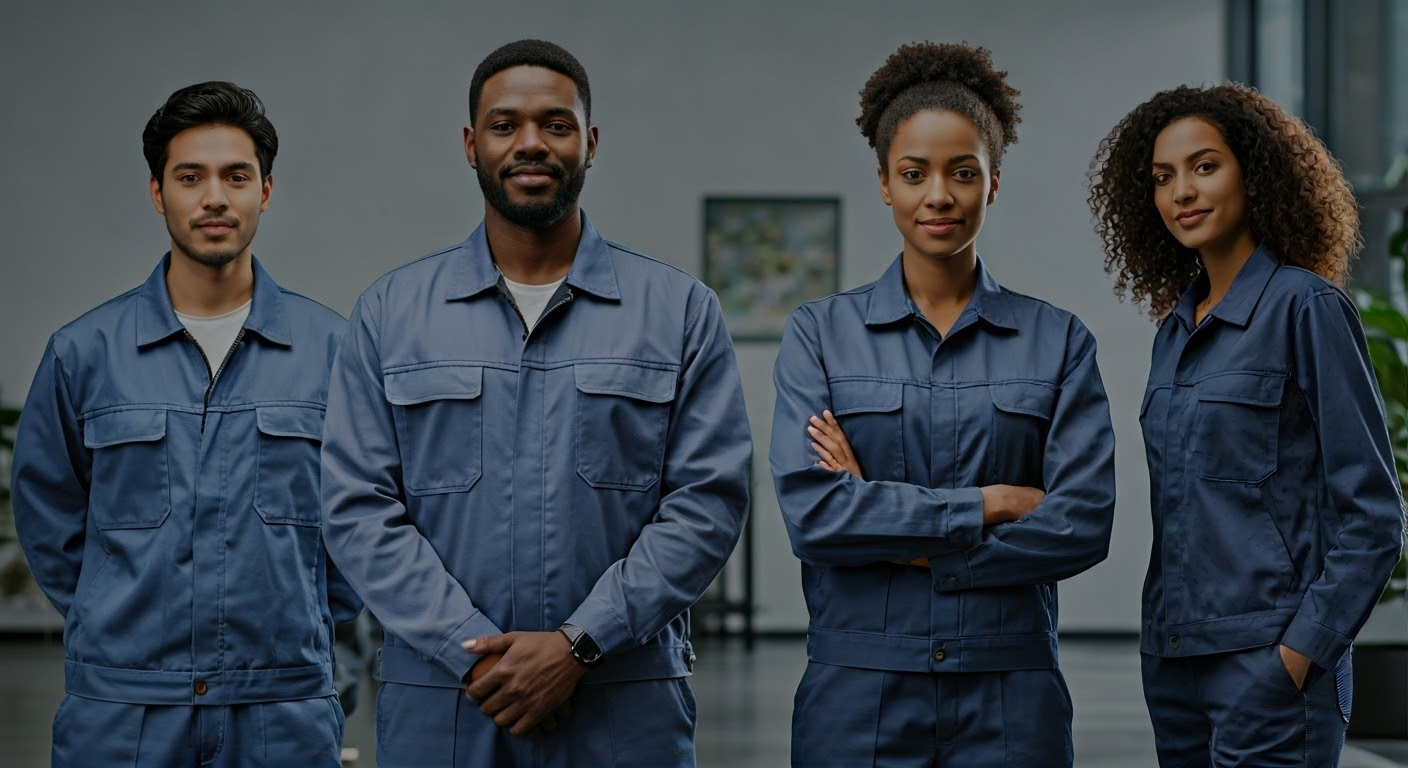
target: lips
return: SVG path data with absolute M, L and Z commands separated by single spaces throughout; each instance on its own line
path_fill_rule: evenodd
M 534 188 L 546 186 L 562 176 L 562 169 L 553 166 L 531 163 L 520 163 L 507 167 L 502 175 L 507 179 L 511 179 L 515 184 L 523 187 Z
M 220 235 L 230 233 L 235 227 L 235 222 L 222 219 L 209 219 L 196 222 L 195 228 L 208 235 Z
M 1190 229 L 1196 226 L 1206 219 L 1211 213 L 1211 209 L 1199 209 L 1179 212 L 1175 217 L 1176 222 L 1185 229 Z
M 918 224 L 927 232 L 937 236 L 941 236 L 949 234 L 956 230 L 961 222 L 961 220 L 949 218 L 938 218 L 921 221 Z

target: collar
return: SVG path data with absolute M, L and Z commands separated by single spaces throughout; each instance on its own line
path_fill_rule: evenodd
M 1279 263 L 1264 247 L 1258 246 L 1240 270 L 1222 301 L 1207 314 L 1226 323 L 1242 327 L 1247 325 L 1253 312 L 1272 276 L 1279 267 Z M 1186 290 L 1174 311 L 1175 316 L 1190 333 L 1196 326 L 1196 306 L 1210 291 L 1208 276 L 1205 271 L 1198 275 Z
M 166 281 L 171 255 L 168 251 L 140 289 L 137 298 L 137 346 L 146 346 L 163 340 L 184 330 L 184 326 L 177 317 L 173 308 Z M 281 290 L 264 269 L 258 259 L 250 256 L 254 278 L 250 312 L 243 325 L 245 330 L 255 332 L 268 341 L 284 346 L 291 346 L 291 334 Z
M 915 316 L 922 316 L 909 295 L 904 283 L 901 254 L 891 265 L 877 282 L 874 289 L 870 292 L 866 318 L 866 325 L 883 325 L 897 322 Z M 987 270 L 981 258 L 977 258 L 978 277 L 973 295 L 963 315 L 971 314 L 996 327 L 1013 330 L 1018 328 L 1009 305 L 1009 295 Z M 960 317 L 953 330 L 967 323 Z
M 620 294 L 609 244 L 604 240 L 583 210 L 581 235 L 571 268 L 565 280 L 566 284 L 603 299 L 620 300 Z M 445 299 L 452 301 L 474 297 L 498 285 L 500 274 L 492 258 L 483 221 L 458 248 Z

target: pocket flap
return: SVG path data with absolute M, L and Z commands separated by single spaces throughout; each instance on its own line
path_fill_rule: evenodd
M 438 367 L 408 370 L 384 374 L 383 383 L 387 400 L 392 404 L 405 406 L 440 400 L 468 400 L 480 397 L 482 390 L 482 378 L 483 368 L 479 366 L 444 366 Z
M 324 411 L 316 408 L 292 406 L 257 406 L 257 422 L 259 431 L 266 435 L 280 437 L 298 437 L 321 441 L 323 432 Z
M 672 370 L 617 363 L 576 363 L 574 367 L 576 386 L 579 391 L 590 394 L 616 395 L 654 403 L 664 403 L 674 400 L 677 374 Z
M 1197 398 L 1202 401 L 1234 403 L 1259 407 L 1276 407 L 1280 405 L 1286 377 L 1276 373 L 1263 373 L 1247 372 L 1225 374 L 1204 380 L 1197 385 Z
M 990 395 L 995 407 L 1004 411 L 1032 416 L 1048 421 L 1052 418 L 1056 397 L 1056 391 L 1053 387 L 1033 382 L 1007 382 L 989 385 Z
M 892 412 L 901 408 L 903 401 L 903 383 L 867 380 L 844 380 L 828 382 L 831 395 L 832 412 L 836 416 L 869 412 Z
M 166 433 L 166 410 L 141 409 L 116 411 L 107 413 L 87 419 L 84 425 L 84 443 L 87 448 L 94 449 L 130 442 L 150 442 L 162 440 Z

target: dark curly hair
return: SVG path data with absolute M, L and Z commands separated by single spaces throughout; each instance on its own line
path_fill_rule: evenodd
M 477 110 L 485 82 L 495 74 L 517 66 L 534 66 L 549 69 L 565 76 L 573 81 L 582 104 L 586 121 L 590 124 L 591 112 L 591 91 L 586 71 L 575 57 L 559 45 L 547 41 L 532 39 L 525 39 L 506 44 L 491 52 L 478 66 L 472 76 L 468 99 L 469 116 L 472 123 L 477 117 Z
M 1166 317 L 1201 270 L 1196 251 L 1182 246 L 1165 226 L 1153 202 L 1152 150 L 1157 136 L 1171 122 L 1194 116 L 1217 128 L 1240 164 L 1247 197 L 1247 210 L 1252 237 L 1283 263 L 1308 269 L 1343 287 L 1351 264 L 1361 248 L 1357 203 L 1340 167 L 1311 129 L 1253 88 L 1235 82 L 1202 87 L 1182 86 L 1158 93 L 1129 113 L 1101 142 L 1090 167 L 1088 201 L 1106 252 L 1105 271 L 1114 275 L 1115 294 L 1147 305 L 1151 318 Z
M 1021 93 L 1006 83 L 1006 72 L 994 70 L 989 49 L 961 44 L 938 44 L 925 42 L 903 45 L 870 77 L 860 92 L 861 113 L 856 121 L 863 135 L 875 150 L 881 168 L 886 165 L 889 147 L 898 126 L 905 119 L 923 110 L 936 109 L 954 112 L 971 120 L 984 140 L 992 167 L 997 170 L 1006 147 L 1017 141 L 1016 127 L 1021 107 L 1015 100 Z
M 243 130 L 253 141 L 259 163 L 260 179 L 270 174 L 278 148 L 278 135 L 266 115 L 263 103 L 252 91 L 224 81 L 209 81 L 188 86 L 175 91 L 147 122 L 142 135 L 143 152 L 152 177 L 162 186 L 170 141 L 179 133 L 192 128 L 208 125 L 227 125 Z

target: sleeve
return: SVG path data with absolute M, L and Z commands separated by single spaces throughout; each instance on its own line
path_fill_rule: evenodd
M 610 566 L 566 622 L 582 628 L 607 654 L 643 644 L 698 600 L 724 565 L 740 536 L 748 506 L 747 469 L 753 449 L 737 363 L 716 296 L 702 286 L 696 288 L 703 293 L 687 323 L 678 394 L 671 409 L 662 477 L 662 495 L 658 510 L 624 558 Z
M 1339 522 L 1321 572 L 1309 587 L 1281 642 L 1326 669 L 1333 669 L 1373 609 L 1398 559 L 1402 543 L 1403 521 L 1402 499 L 1383 412 L 1364 334 L 1353 305 L 1338 291 L 1330 290 L 1310 298 L 1300 309 L 1295 323 L 1293 374 L 1308 403 L 1316 428 L 1331 512 L 1324 520 Z
M 375 296 L 370 292 L 359 300 L 335 357 L 330 380 L 322 459 L 324 538 L 332 562 L 387 630 L 460 680 L 480 657 L 461 648 L 460 642 L 478 636 L 500 634 L 498 627 L 477 609 L 461 585 L 448 572 L 436 552 L 407 516 L 401 479 L 401 457 L 391 407 L 384 394 L 375 322 Z
M 1073 319 L 1067 337 L 1066 365 L 1053 412 L 1044 452 L 1042 474 L 1046 496 L 1032 512 L 1016 521 L 988 527 L 976 547 L 930 559 L 934 585 L 939 592 L 1053 582 L 1076 575 L 1107 558 L 1112 530 L 1115 499 L 1115 443 L 1107 399 L 1097 365 L 1095 339 L 1083 325 Z
M 794 313 L 787 324 L 774 369 L 776 396 L 770 451 L 770 465 L 783 518 L 796 556 L 806 563 L 822 565 L 859 565 L 888 560 L 905 560 L 967 549 L 977 544 L 983 527 L 983 502 L 980 488 L 932 489 L 902 482 L 862 480 L 846 472 L 835 472 L 818 465 L 805 428 L 810 417 L 832 407 L 816 321 L 805 305 Z
M 62 615 L 66 616 L 79 580 L 86 529 L 92 453 L 83 444 L 82 429 L 71 396 L 67 377 L 51 338 L 39 366 L 21 414 L 13 456 L 12 503 L 16 532 L 37 584 Z

